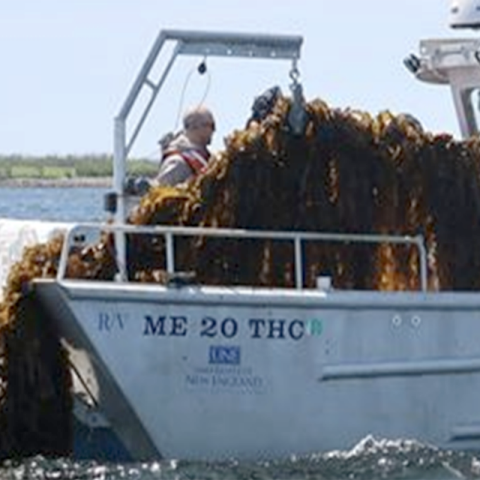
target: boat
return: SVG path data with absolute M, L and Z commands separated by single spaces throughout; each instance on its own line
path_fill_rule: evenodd
M 351 448 L 367 435 L 383 438 L 410 438 L 442 448 L 480 449 L 480 293 L 463 291 L 440 291 L 429 288 L 428 257 L 424 237 L 325 232 L 281 231 L 173 226 L 134 226 L 126 223 L 125 158 L 177 54 L 237 56 L 292 60 L 294 105 L 300 106 L 290 120 L 301 130 L 301 87 L 295 82 L 302 37 L 179 31 L 162 31 L 156 40 L 115 122 L 115 191 L 107 202 L 116 219 L 113 223 L 72 225 L 67 229 L 56 279 L 34 279 L 31 288 L 41 310 L 69 353 L 73 384 L 78 456 L 97 458 L 106 452 L 138 461 L 157 459 L 250 460 L 271 459 Z M 178 237 L 211 237 L 246 241 L 259 239 L 289 243 L 293 276 L 291 288 L 200 284 L 176 267 L 176 247 Z M 305 243 L 326 241 L 353 244 L 407 244 L 418 258 L 418 291 L 376 291 L 333 288 L 330 276 L 318 276 L 315 288 L 305 288 Z M 463 136 L 479 132 L 472 104 L 472 91 L 480 87 L 479 40 L 427 40 L 421 44 L 420 54 L 408 57 L 404 64 L 422 81 L 449 84 L 452 89 Z M 117 273 L 113 279 L 92 281 L 68 276 L 69 254 L 106 231 L 115 239 Z M 154 235 L 164 240 L 167 283 L 135 283 L 128 280 L 128 237 Z M 478 27 L 480 2 L 457 2 L 452 6 L 452 26 Z M 142 87 L 151 90 L 151 99 L 130 140 L 126 140 L 125 121 Z M 149 78 L 150 70 L 162 46 L 169 41 L 175 43 L 172 59 L 157 83 Z

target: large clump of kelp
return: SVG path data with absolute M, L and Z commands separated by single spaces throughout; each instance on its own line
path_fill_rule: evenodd
M 306 104 L 308 119 L 303 135 L 293 133 L 288 123 L 289 99 L 280 97 L 272 111 L 261 120 L 250 122 L 245 129 L 236 131 L 227 138 L 225 150 L 217 155 L 205 172 L 183 186 L 151 188 L 130 216 L 129 221 L 134 224 L 241 228 L 245 229 L 405 235 L 423 235 L 428 251 L 429 290 L 480 290 L 480 175 L 480 143 L 477 137 L 460 143 L 447 135 L 433 135 L 425 131 L 412 117 L 384 112 L 374 117 L 359 111 L 333 109 L 319 99 Z M 29 283 L 35 277 L 54 277 L 59 263 L 62 239 L 58 238 L 45 244 L 29 248 L 10 272 L 0 315 L 8 357 L 2 378 L 8 385 L 0 417 L 0 428 L 9 435 L 0 438 L 0 456 L 10 455 L 12 451 L 35 451 L 36 441 L 41 452 L 59 453 L 58 440 L 71 434 L 71 424 L 66 420 L 69 407 L 67 362 L 53 337 L 43 343 L 54 346 L 47 353 L 40 349 L 34 334 L 16 334 L 30 324 L 36 332 L 43 316 L 26 314 L 25 305 L 31 305 Z M 201 236 L 177 238 L 175 262 L 177 270 L 191 273 L 199 284 L 215 284 L 290 287 L 294 285 L 294 256 L 292 243 L 278 240 L 222 239 Z M 336 289 L 412 290 L 420 288 L 419 255 L 413 246 L 387 244 L 365 244 L 311 241 L 304 244 L 305 271 L 303 280 L 307 288 L 314 288 L 317 276 L 330 276 Z M 127 235 L 128 275 L 131 281 L 164 283 L 170 280 L 165 271 L 165 244 L 162 235 Z M 67 275 L 72 278 L 113 279 L 117 272 L 112 235 L 105 234 L 99 242 L 84 248 L 76 248 L 70 253 Z M 32 397 L 30 415 L 43 435 L 23 435 L 18 427 L 18 410 L 11 406 L 27 402 L 32 391 L 43 391 L 38 383 L 46 379 L 61 378 L 62 385 L 54 385 L 42 398 Z M 20 389 L 9 388 L 21 377 Z M 49 425 L 64 425 L 61 432 Z M 49 367 L 39 369 L 38 363 Z
M 129 219 L 133 224 L 243 228 L 247 229 L 407 235 L 423 235 L 428 250 L 429 288 L 437 290 L 477 290 L 480 286 L 480 252 L 478 248 L 480 203 L 479 175 L 480 143 L 476 137 L 461 143 L 446 135 L 433 135 L 424 131 L 415 119 L 408 115 L 393 115 L 386 111 L 374 117 L 359 111 L 331 109 L 319 99 L 307 104 L 308 122 L 303 135 L 294 135 L 288 124 L 289 100 L 281 98 L 271 113 L 262 122 L 252 122 L 243 130 L 234 132 L 227 140 L 225 151 L 219 154 L 204 174 L 183 187 L 151 189 Z M 293 247 L 289 242 L 188 237 L 176 241 L 176 269 L 194 273 L 198 283 L 292 287 L 294 280 Z M 419 255 L 415 247 L 403 245 L 308 242 L 304 246 L 306 287 L 314 287 L 317 276 L 330 276 L 335 288 L 391 290 L 411 290 L 419 288 Z M 129 237 L 128 248 L 129 278 L 138 281 L 166 281 L 163 238 L 142 236 Z M 111 278 L 115 272 L 110 237 L 96 247 L 72 256 L 70 274 L 87 278 Z
M 39 244 L 25 249 L 22 259 L 14 265 L 9 274 L 7 285 L 4 291 L 4 299 L 0 306 L 1 325 L 0 330 L 0 459 L 32 456 L 38 454 L 53 456 L 62 456 L 71 453 L 73 446 L 73 434 L 71 382 L 66 351 L 61 347 L 60 340 L 51 329 L 52 325 L 48 320 L 49 314 L 35 296 L 28 283 L 34 278 L 56 276 L 63 240 L 61 236 L 57 236 L 46 244 Z
M 427 132 L 410 116 L 383 112 L 375 117 L 360 111 L 333 109 L 318 99 L 307 104 L 308 121 L 303 135 L 293 134 L 288 123 L 289 98 L 280 98 L 268 116 L 227 137 L 225 150 L 217 154 L 207 170 L 189 183 L 176 187 L 152 188 L 128 218 L 132 224 L 243 228 L 247 229 L 407 235 L 423 235 L 428 249 L 429 288 L 437 290 L 475 290 L 479 288 L 480 249 L 476 248 L 479 235 L 480 191 L 479 187 L 480 143 L 476 137 L 460 143 L 448 135 L 433 135 Z M 194 273 L 199 283 L 236 285 L 293 286 L 293 247 L 289 242 L 208 238 L 200 237 L 177 239 L 175 260 L 177 269 Z M 304 251 L 306 262 L 305 285 L 313 288 L 317 276 L 331 276 L 334 287 L 387 290 L 417 289 L 419 285 L 419 258 L 415 247 L 403 245 L 307 242 Z M 21 292 L 21 286 L 33 278 L 55 275 L 60 253 L 61 240 L 27 249 L 23 259 L 12 269 L 0 313 L 2 324 L 10 323 L 11 312 Z M 136 281 L 166 281 L 163 237 L 130 235 L 128 239 L 128 271 L 130 279 Z M 116 273 L 112 236 L 106 235 L 98 244 L 71 252 L 67 275 L 78 278 L 111 279 Z

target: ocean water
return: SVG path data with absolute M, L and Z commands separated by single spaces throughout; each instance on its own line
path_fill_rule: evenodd
M 0 478 L 7 480 L 36 479 L 40 480 L 55 479 L 86 480 L 145 480 L 149 479 L 178 480 L 358 480 L 440 480 L 473 479 L 480 477 L 480 459 L 474 453 L 443 451 L 412 441 L 396 441 L 376 440 L 367 437 L 350 451 L 315 454 L 305 457 L 263 462 L 240 462 L 233 460 L 222 462 L 199 462 L 170 460 L 146 463 L 108 464 L 89 461 L 75 462 L 65 458 L 50 460 L 40 457 L 31 458 L 19 463 L 7 462 L 0 469 Z
M 65 458 L 51 460 L 41 457 L 30 458 L 19 462 L 9 461 L 0 466 L 0 480 L 21 480 L 25 479 L 46 480 L 61 479 L 80 480 L 139 480 L 154 479 L 177 480 L 285 480 L 289 479 L 322 480 L 436 480 L 473 479 L 480 478 L 480 452 L 454 451 L 440 450 L 409 439 L 375 439 L 368 436 L 350 450 L 320 453 L 298 458 L 294 457 L 268 462 L 241 462 L 234 459 L 226 462 L 196 462 L 169 460 L 156 461 L 147 463 L 107 463 L 91 461 L 80 462 Z M 103 196 L 107 188 L 0 188 L 0 217 L 56 221 L 81 222 L 100 221 L 106 217 L 103 211 Z
M 101 221 L 107 217 L 103 209 L 103 202 L 104 194 L 110 189 L 94 187 L 42 188 L 24 188 L 0 187 L 0 218 L 30 219 L 69 222 L 80 222 Z

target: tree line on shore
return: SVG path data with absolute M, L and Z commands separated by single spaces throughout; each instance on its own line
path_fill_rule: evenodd
M 113 172 L 113 160 L 111 155 L 103 154 L 94 154 L 90 155 L 76 155 L 58 156 L 54 155 L 40 156 L 6 155 L 0 155 L 0 179 L 20 179 L 24 178 L 33 179 L 49 179 L 98 177 L 111 177 Z M 127 161 L 127 171 L 129 175 L 139 176 L 142 175 L 149 176 L 155 174 L 158 168 L 158 163 L 150 160 L 142 159 L 131 159 Z

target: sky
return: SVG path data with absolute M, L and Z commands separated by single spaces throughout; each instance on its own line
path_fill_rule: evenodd
M 162 29 L 202 30 L 230 32 L 302 35 L 304 40 L 298 66 L 306 100 L 321 98 L 332 107 L 360 109 L 374 115 L 382 111 L 414 114 L 428 131 L 459 134 L 451 96 L 447 87 L 424 84 L 415 79 L 403 66 L 405 56 L 417 52 L 420 39 L 475 36 L 475 32 L 451 30 L 448 25 L 449 0 L 201 0 L 0 0 L 0 155 L 72 155 L 113 153 L 113 119 L 118 113 L 155 39 Z M 225 138 L 236 129 L 242 129 L 249 115 L 254 98 L 272 85 L 279 85 L 285 94 L 289 93 L 291 63 L 284 60 L 241 60 L 216 57 L 207 59 L 208 74 L 201 76 L 195 70 L 202 58 L 182 57 L 177 60 L 131 152 L 131 156 L 155 160 L 158 156 L 157 141 L 165 133 L 178 128 L 178 119 L 185 108 L 203 101 L 215 112 L 217 129 L 212 147 L 217 150 L 223 148 Z M 140 102 L 128 121 L 129 132 L 141 106 Z

